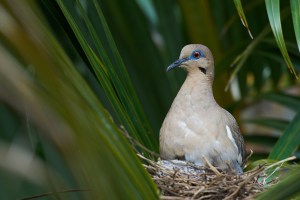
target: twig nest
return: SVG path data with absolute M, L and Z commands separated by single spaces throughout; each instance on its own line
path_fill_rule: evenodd
M 179 199 L 177 200 L 186 199 L 252 199 L 254 195 L 260 193 L 265 187 L 265 183 L 259 180 L 265 178 L 264 167 L 259 167 L 253 170 L 240 175 L 234 175 L 226 174 L 223 172 L 219 172 L 216 168 L 196 166 L 188 162 L 176 160 L 169 161 L 165 160 L 161 160 L 157 162 L 147 159 L 140 155 L 139 156 L 147 162 L 144 166 L 150 174 L 152 178 L 160 190 L 161 194 L 161 199 Z

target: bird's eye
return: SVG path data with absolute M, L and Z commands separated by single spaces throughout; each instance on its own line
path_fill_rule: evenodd
M 198 52 L 194 52 L 194 56 L 193 54 L 194 58 L 199 58 L 200 57 L 200 53 Z
M 203 57 L 203 55 L 201 51 L 197 50 L 192 53 L 192 58 L 195 59 L 200 59 L 198 58 Z

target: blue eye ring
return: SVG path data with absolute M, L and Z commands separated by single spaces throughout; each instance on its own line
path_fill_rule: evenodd
M 200 50 L 196 50 L 194 51 L 193 51 L 190 57 L 190 58 L 194 60 L 198 59 L 205 56 L 204 55 Z

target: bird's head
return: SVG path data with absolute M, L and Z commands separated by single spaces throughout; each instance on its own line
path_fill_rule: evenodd
M 186 69 L 189 75 L 200 73 L 203 74 L 200 76 L 206 76 L 208 79 L 213 80 L 214 76 L 214 62 L 212 54 L 210 50 L 206 46 L 199 44 L 189 44 L 184 47 L 181 52 L 179 59 L 170 65 L 168 66 L 167 71 L 168 71 L 174 68 L 179 67 Z

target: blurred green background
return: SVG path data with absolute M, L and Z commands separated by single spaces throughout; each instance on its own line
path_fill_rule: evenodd
M 297 73 L 300 69 L 300 1 L 258 0 L 249 1 L 229 0 L 222 1 L 214 0 L 43 0 L 35 1 L 1 0 L 0 7 L 0 199 L 24 199 L 28 198 L 51 199 L 157 199 L 160 193 L 135 154 L 138 152 L 152 159 L 157 159 L 159 129 L 166 114 L 185 77 L 185 72 L 178 70 L 166 73 L 165 68 L 177 59 L 183 46 L 192 43 L 200 43 L 210 47 L 215 59 L 216 79 L 214 85 L 214 92 L 217 102 L 235 115 L 243 133 L 248 150 L 252 149 L 254 153 L 250 160 L 252 164 L 284 159 L 292 155 L 298 155 L 298 148 L 300 141 L 300 91 Z M 282 183 L 267 191 L 262 198 L 267 198 L 275 192 L 285 190 L 280 199 L 298 195 L 299 186 L 286 188 L 300 178 L 297 163 L 290 163 L 293 168 L 290 173 L 285 173 Z M 144 147 L 155 153 L 148 152 Z

